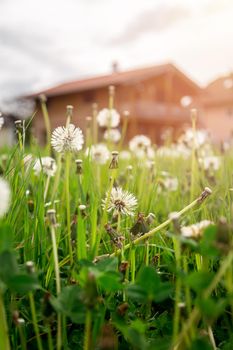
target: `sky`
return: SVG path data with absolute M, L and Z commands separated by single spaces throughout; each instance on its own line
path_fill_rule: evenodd
M 198 83 L 203 86 L 221 74 L 227 74 L 233 70 L 233 0 L 228 0 L 0 0 L 0 100 L 40 90 L 57 84 L 66 81 L 110 73 L 113 61 L 117 61 L 121 70 L 172 62 Z

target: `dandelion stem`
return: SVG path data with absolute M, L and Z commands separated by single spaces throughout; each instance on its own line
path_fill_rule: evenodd
M 172 222 L 172 218 L 169 218 L 161 224 L 156 227 L 143 235 L 139 237 L 132 242 L 135 244 L 137 244 L 149 238 L 153 237 L 155 233 L 166 227 Z M 206 197 L 208 194 L 206 194 L 206 189 L 201 195 L 192 202 L 177 213 L 177 215 L 181 216 L 182 215 L 193 208 L 194 207 L 198 204 L 202 203 L 202 201 L 206 198 L 204 195 L 205 193 Z M 112 257 L 121 254 L 121 249 L 118 249 L 118 250 L 110 255 L 110 257 Z M 131 243 L 128 243 L 128 244 L 124 246 L 124 250 L 128 250 L 131 246 Z
M 71 232 L 71 222 L 70 203 L 70 193 L 69 184 L 70 166 L 70 152 L 67 152 L 66 157 L 65 179 L 65 186 L 66 200 L 66 204 L 67 222 L 67 235 L 69 252 L 70 258 L 70 262 L 72 266 L 73 264 L 73 255 L 72 251 Z
M 85 327 L 84 340 L 84 350 L 90 350 L 91 348 L 91 332 L 92 316 L 91 311 L 88 309 L 86 313 Z
M 49 155 L 50 155 L 51 149 L 50 141 L 51 135 L 51 129 L 50 120 L 46 103 L 46 98 L 45 96 L 41 96 L 40 100 L 41 104 L 41 108 L 44 120 L 46 131 L 46 142 L 47 140 L 46 148 Z
M 38 324 L 37 319 L 35 305 L 34 298 L 32 292 L 29 292 L 29 298 L 31 311 L 33 324 L 34 329 L 36 337 L 37 345 L 39 350 L 43 350 L 41 339 L 40 337 Z
M 10 345 L 8 333 L 8 328 L 6 316 L 4 304 L 3 299 L 3 295 L 1 289 L 0 291 L 0 349 L 9 350 L 10 350 Z
M 44 201 L 46 201 L 46 199 L 47 195 L 50 182 L 50 178 L 52 177 L 48 176 L 47 177 L 45 186 L 44 195 Z
M 232 250 L 224 260 L 223 260 L 221 265 L 218 271 L 215 275 L 211 283 L 208 288 L 204 291 L 203 295 L 203 299 L 208 298 L 213 291 L 216 287 L 224 275 L 226 271 L 232 263 L 233 259 L 233 252 Z M 180 334 L 177 342 L 177 346 L 175 348 L 178 350 L 180 345 L 181 345 L 187 334 L 195 323 L 197 322 L 200 317 L 200 312 L 199 310 L 196 306 L 191 313 L 189 319 L 184 323 L 183 328 Z

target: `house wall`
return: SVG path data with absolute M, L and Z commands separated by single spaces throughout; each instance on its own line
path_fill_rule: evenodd
M 184 123 L 184 119 L 189 122 L 188 116 L 189 112 L 180 106 L 180 100 L 184 95 L 195 94 L 195 90 L 182 82 L 174 74 L 168 74 L 146 79 L 125 84 L 116 87 L 115 104 L 116 108 L 122 115 L 125 110 L 129 110 L 130 114 L 127 135 L 128 140 L 136 134 L 145 134 L 151 137 L 153 141 L 159 142 L 162 131 L 165 127 L 173 127 L 175 131 Z M 50 117 L 52 129 L 61 125 L 65 125 L 66 115 L 66 105 L 74 105 L 74 115 L 73 120 L 74 124 L 85 130 L 86 124 L 86 117 L 92 115 L 92 104 L 97 101 L 99 110 L 108 106 L 108 89 L 106 87 L 82 92 L 67 95 L 52 97 L 48 99 L 47 105 Z M 39 139 L 43 143 L 45 136 L 45 129 L 42 114 L 38 105 L 38 111 L 34 121 L 35 134 Z
M 202 119 L 204 127 L 209 131 L 213 139 L 213 141 L 217 143 L 228 140 L 233 134 L 233 102 L 225 105 L 209 106 L 204 107 L 202 111 Z

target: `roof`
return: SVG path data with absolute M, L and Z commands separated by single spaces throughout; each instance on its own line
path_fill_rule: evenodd
M 170 72 L 176 73 L 188 85 L 195 90 L 200 90 L 199 86 L 190 79 L 181 71 L 172 64 L 164 64 L 150 67 L 143 68 L 132 70 L 113 73 L 108 75 L 104 75 L 86 79 L 67 82 L 45 90 L 32 94 L 26 97 L 32 97 L 37 98 L 40 94 L 44 94 L 48 97 L 58 96 L 63 95 L 90 90 L 92 90 L 111 85 L 133 84 L 136 82 L 144 80 L 153 76 L 158 76 Z
M 226 76 L 223 76 L 218 78 L 213 81 L 204 89 L 203 88 L 202 103 L 205 105 L 219 105 L 233 102 L 233 73 Z

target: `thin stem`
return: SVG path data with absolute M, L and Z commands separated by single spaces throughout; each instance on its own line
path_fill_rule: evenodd
M 34 298 L 32 292 L 29 292 L 29 298 L 31 311 L 33 324 L 34 329 L 36 337 L 37 345 L 39 350 L 43 350 L 41 339 L 40 337 L 38 324 L 37 319 L 35 305 Z
M 169 218 L 161 224 L 156 227 L 143 235 L 139 237 L 132 242 L 135 244 L 137 244 L 149 238 L 153 237 L 155 233 L 168 226 L 172 222 L 172 218 Z M 201 197 L 199 197 L 192 202 L 177 213 L 177 215 L 181 216 L 182 215 L 194 207 L 202 202 Z M 118 249 L 118 250 L 110 255 L 110 257 L 112 257 L 121 254 L 121 249 Z M 124 250 L 128 250 L 131 246 L 131 243 L 125 245 Z
M 70 258 L 70 262 L 72 266 L 73 264 L 73 254 L 72 250 L 71 233 L 71 222 L 70 203 L 70 192 L 69 185 L 70 167 L 70 152 L 67 152 L 66 157 L 65 177 L 66 203 L 67 222 L 67 235 L 69 252 Z
M 176 277 L 175 300 L 175 306 L 173 322 L 173 342 L 174 344 L 176 339 L 179 331 L 180 319 L 180 309 L 179 304 L 180 300 L 181 288 L 181 280 L 179 275 Z M 181 251 L 180 242 L 178 238 L 176 236 L 173 241 L 175 253 L 176 261 L 176 271 L 178 275 L 180 272 L 181 266 Z
M 218 284 L 228 268 L 231 266 L 233 259 L 233 252 L 230 252 L 226 258 L 223 261 L 218 271 L 215 275 L 211 283 L 208 288 L 207 288 L 203 294 L 203 299 L 208 298 Z M 176 349 L 178 350 L 180 345 L 181 345 L 187 334 L 187 332 L 189 332 L 193 325 L 195 325 L 198 320 L 200 317 L 200 312 L 199 310 L 196 306 L 191 313 L 189 319 L 184 323 L 183 328 L 179 336 L 177 343 Z
M 46 131 L 46 147 L 48 154 L 50 154 L 51 148 L 50 140 L 51 136 L 51 128 L 49 115 L 46 103 L 46 99 L 42 97 L 40 100 L 41 102 L 41 108 L 44 120 Z
M 194 196 L 195 187 L 196 173 L 196 158 L 195 154 L 196 146 L 196 110 L 194 109 L 192 110 L 191 111 L 192 128 L 193 138 L 192 148 L 191 163 L 191 187 L 190 196 L 190 200 L 193 200 Z
M 0 349 L 9 350 L 10 350 L 10 345 L 8 332 L 8 328 L 6 316 L 4 304 L 3 299 L 2 291 L 0 289 Z
M 86 313 L 85 327 L 84 340 L 84 345 L 83 349 L 86 350 L 90 350 L 91 348 L 91 332 L 92 316 L 91 311 L 88 309 Z
M 44 194 L 44 201 L 46 201 L 46 199 L 47 195 L 50 182 L 51 177 L 49 176 L 47 176 L 45 187 Z
M 54 263 L 55 274 L 56 280 L 56 288 L 57 296 L 61 291 L 60 275 L 59 268 L 59 263 L 57 251 L 56 236 L 54 225 L 51 225 L 51 235 L 53 251 Z
M 52 202 L 55 198 L 55 196 L 57 193 L 58 188 L 61 174 L 62 162 L 61 164 L 62 154 L 60 153 L 58 154 L 57 163 L 57 169 L 54 182 L 52 194 L 51 198 Z

